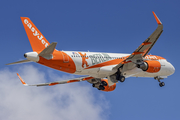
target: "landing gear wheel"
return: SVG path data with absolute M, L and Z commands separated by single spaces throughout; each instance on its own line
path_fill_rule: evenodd
M 92 84 L 92 87 L 95 87 L 95 84 Z
M 122 82 L 126 81 L 125 80 L 125 77 L 124 76 L 120 76 L 120 77 L 119 81 Z
M 116 80 L 120 80 L 120 75 L 119 73 L 116 77 Z
M 162 87 L 166 84 L 164 82 L 160 82 L 159 85 L 161 87 Z

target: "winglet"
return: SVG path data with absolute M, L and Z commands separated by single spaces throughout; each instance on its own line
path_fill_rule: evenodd
M 162 25 L 162 23 L 157 16 L 153 10 L 152 12 L 153 14 L 158 24 L 158 25 Z
M 28 83 L 27 85 L 18 73 L 17 74 L 18 76 L 23 85 L 28 86 Z

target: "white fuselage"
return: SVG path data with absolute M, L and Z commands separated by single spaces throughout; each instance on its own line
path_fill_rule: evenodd
M 74 62 L 76 67 L 76 72 L 73 74 L 82 75 L 89 75 L 97 78 L 101 78 L 106 77 L 113 74 L 117 72 L 116 70 L 113 70 L 113 66 L 114 67 L 118 64 L 128 56 L 131 54 L 108 53 L 90 52 L 81 52 L 84 56 L 85 55 L 87 63 L 82 67 L 82 62 L 83 57 L 78 53 L 80 52 L 71 51 L 63 51 L 71 57 Z M 154 60 L 154 59 L 160 62 L 161 66 L 161 67 L 160 71 L 155 73 L 151 73 L 144 71 L 140 69 L 135 66 L 134 67 L 133 69 L 125 71 L 123 74 L 126 78 L 129 77 L 153 77 L 160 76 L 164 78 L 174 73 L 175 69 L 171 63 L 170 63 L 165 59 L 158 59 L 158 57 L 156 56 L 152 56 L 152 54 L 149 58 L 149 56 L 145 57 L 145 59 L 150 60 Z M 68 62 L 67 60 L 64 62 Z M 113 61 L 112 62 L 112 63 L 109 62 Z M 118 62 L 119 60 L 119 63 Z

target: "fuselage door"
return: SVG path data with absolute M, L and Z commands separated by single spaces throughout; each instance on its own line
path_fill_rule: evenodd
M 61 52 L 63 57 L 63 61 L 64 63 L 68 63 L 69 61 L 69 57 L 66 53 L 62 52 Z

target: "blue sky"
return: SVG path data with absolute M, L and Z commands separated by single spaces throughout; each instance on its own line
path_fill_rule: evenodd
M 133 1 L 122 1 L 116 0 L 112 1 L 104 0 L 93 0 L 89 1 L 79 0 L 75 1 L 71 0 L 62 1 L 50 0 L 33 0 L 29 1 L 23 0 L 0 0 L 0 10 L 1 20 L 0 27 L 1 53 L 0 76 L 1 83 L 0 86 L 0 110 L 5 112 L 0 114 L 0 118 L 7 118 L 7 113 L 12 114 L 7 119 L 17 119 L 30 118 L 48 119 L 53 116 L 56 119 L 73 119 L 71 118 L 83 119 L 87 118 L 92 119 L 114 119 L 124 119 L 128 120 L 135 119 L 144 120 L 161 119 L 168 120 L 170 119 L 179 120 L 180 106 L 179 102 L 180 100 L 180 89 L 179 85 L 180 83 L 178 75 L 179 71 L 179 49 L 180 15 L 179 0 L 164 1 L 162 0 L 141 1 L 143 0 Z M 118 83 L 115 91 L 107 93 L 100 91 L 91 87 L 89 83 L 85 82 L 59 86 L 38 88 L 32 87 L 26 87 L 22 86 L 15 73 L 19 72 L 26 81 L 30 83 L 40 83 L 76 77 L 76 76 L 58 71 L 33 63 L 23 64 L 19 65 L 7 66 L 4 64 L 23 59 L 23 54 L 32 50 L 23 26 L 19 17 L 29 17 L 50 43 L 53 42 L 58 42 L 57 47 L 58 50 L 102 52 L 131 53 L 156 29 L 157 25 L 152 12 L 153 10 L 164 24 L 164 31 L 150 52 L 152 54 L 164 57 L 174 65 L 176 69 L 175 73 L 164 80 L 166 85 L 160 88 L 156 80 L 148 78 L 129 78 L 123 83 Z

